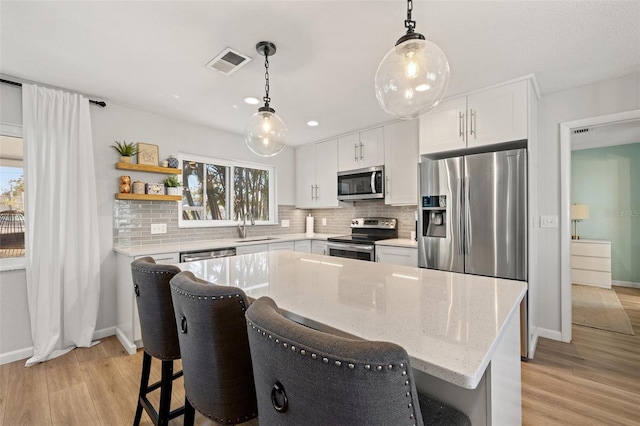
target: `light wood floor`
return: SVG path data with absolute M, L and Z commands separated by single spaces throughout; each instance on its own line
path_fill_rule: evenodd
M 640 289 L 615 288 L 619 297 L 632 322 L 636 336 L 629 336 L 578 326 L 573 327 L 573 342 L 569 344 L 543 339 L 539 340 L 535 360 L 522 364 L 523 396 L 523 425 L 640 425 Z M 28 368 L 20 361 L 0 366 L 0 425 L 79 425 L 131 425 L 134 415 L 142 358 L 142 351 L 132 356 L 127 355 L 115 337 L 108 337 L 92 348 L 79 348 L 57 359 Z M 174 387 L 175 406 L 185 397 L 181 378 Z M 214 425 L 198 413 L 196 425 Z M 159 378 L 159 363 L 155 362 L 152 377 L 155 381 Z M 142 424 L 151 425 L 148 416 L 143 413 Z M 172 421 L 172 425 L 182 425 L 182 416 Z M 258 425 L 255 421 L 245 425 Z
M 534 360 L 522 364 L 522 375 L 523 425 L 640 425 L 640 289 L 613 287 L 632 323 L 635 336 L 631 336 L 577 325 L 572 326 L 573 341 L 569 344 L 546 339 L 539 339 Z

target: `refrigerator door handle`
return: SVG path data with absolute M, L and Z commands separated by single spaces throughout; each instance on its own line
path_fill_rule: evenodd
M 465 254 L 469 255 L 471 251 L 472 241 L 472 235 L 471 222 L 470 218 L 471 214 L 470 191 L 470 186 L 469 177 L 464 177 L 465 183 L 464 187 L 465 197 Z
M 458 234 L 458 241 L 461 241 L 458 245 L 458 254 L 465 254 L 465 245 L 463 239 L 464 226 L 464 222 L 463 211 L 465 210 L 464 201 L 464 191 L 463 187 L 465 178 L 458 178 L 458 191 L 459 207 L 457 210 Z

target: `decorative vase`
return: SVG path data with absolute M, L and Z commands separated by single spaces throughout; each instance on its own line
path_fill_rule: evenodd
M 130 183 L 131 183 L 130 176 L 120 176 L 120 193 L 129 193 L 131 192 L 131 188 Z
M 167 195 L 180 195 L 180 188 L 178 187 L 167 187 L 166 190 L 167 191 Z
M 173 168 L 179 168 L 179 160 L 172 155 L 168 158 L 167 163 L 168 161 L 168 167 Z
M 145 183 L 141 181 L 136 181 L 134 182 L 133 183 L 133 193 L 136 194 L 145 194 Z
M 125 163 L 131 163 L 131 157 L 129 156 L 121 156 L 120 158 L 120 162 Z

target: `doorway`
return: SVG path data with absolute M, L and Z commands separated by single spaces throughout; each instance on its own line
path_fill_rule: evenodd
M 572 230 L 570 214 L 571 202 L 571 152 L 572 144 L 579 143 L 574 136 L 574 132 L 586 128 L 605 128 L 609 126 L 625 125 L 625 123 L 640 124 L 640 109 L 619 113 L 566 122 L 560 124 L 560 205 L 560 226 L 561 244 L 560 248 L 561 264 L 561 339 L 565 342 L 571 342 L 572 326 L 571 258 L 570 247 Z

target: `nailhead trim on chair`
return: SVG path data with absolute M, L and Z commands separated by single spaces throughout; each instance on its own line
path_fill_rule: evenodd
M 234 424 L 250 420 L 250 416 L 245 416 L 245 418 L 230 419 L 218 418 L 212 414 L 205 411 L 191 401 L 190 399 L 189 401 L 196 410 L 219 423 L 224 424 Z M 175 286 L 171 285 L 171 290 L 182 296 L 196 300 L 209 300 L 213 301 L 220 300 L 225 300 L 225 295 L 217 296 L 197 296 L 177 289 Z M 244 305 L 244 301 L 239 294 L 226 295 L 226 299 L 239 298 L 238 302 L 241 306 L 241 312 L 247 311 Z M 253 418 L 257 417 L 257 413 L 252 413 Z
M 273 336 L 264 331 L 252 324 L 251 320 L 247 320 L 248 325 L 259 334 L 273 340 Z M 373 366 L 372 368 L 371 364 L 364 364 L 363 368 L 368 371 L 379 372 L 385 370 L 382 365 Z M 291 344 L 291 350 L 296 353 L 302 356 L 306 356 L 307 350 L 303 349 L 299 349 L 295 346 Z M 407 373 L 404 361 L 398 364 L 399 369 L 405 369 L 401 371 L 401 375 L 406 377 Z M 333 364 L 337 367 L 341 367 L 345 361 L 334 360 Z M 353 369 L 357 366 L 352 363 L 347 363 L 348 369 Z M 315 353 L 311 353 L 311 358 L 315 360 L 318 359 L 318 355 Z M 387 365 L 387 370 L 391 370 L 395 367 L 392 363 Z M 412 411 L 413 411 L 413 406 L 410 401 L 406 407 Z M 282 348 L 288 348 L 289 344 L 286 342 L 282 342 Z M 325 363 L 329 363 L 329 358 L 325 357 L 320 358 Z M 411 401 L 411 392 L 406 392 L 405 395 Z M 415 417 L 413 413 L 410 413 L 409 418 L 413 420 Z M 404 383 L 405 386 L 409 386 L 410 382 L 407 379 Z M 275 343 L 279 345 L 280 341 L 279 338 L 275 338 Z M 413 426 L 417 426 L 414 423 Z

